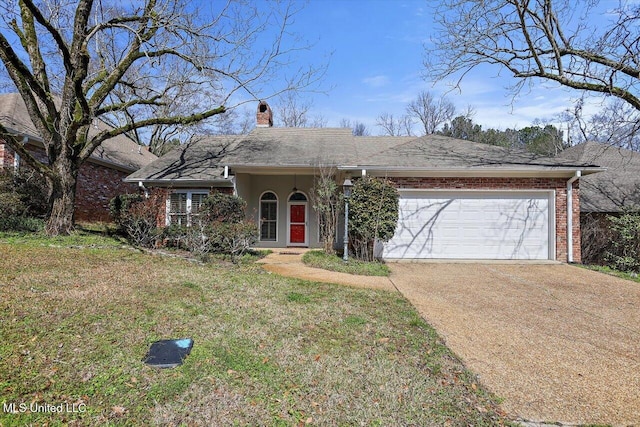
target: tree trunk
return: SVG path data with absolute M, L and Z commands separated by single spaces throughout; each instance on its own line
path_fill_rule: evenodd
M 61 156 L 53 166 L 55 177 L 49 179 L 49 204 L 51 208 L 51 212 L 45 228 L 46 234 L 50 236 L 63 235 L 69 235 L 74 229 L 74 214 L 78 169 L 72 161 Z

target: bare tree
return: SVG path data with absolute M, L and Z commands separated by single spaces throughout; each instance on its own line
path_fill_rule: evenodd
M 288 92 L 279 97 L 277 105 L 275 106 L 276 114 L 276 121 L 279 126 L 290 127 L 326 127 L 327 121 L 323 116 L 318 114 L 311 116 L 310 112 L 314 104 L 310 101 L 301 100 L 296 93 Z
M 196 124 L 197 134 L 208 135 L 242 135 L 250 133 L 256 124 L 256 117 L 254 111 L 246 108 L 229 109 L 225 113 L 217 115 L 206 121 Z
M 245 108 L 242 112 L 240 119 L 238 123 L 238 134 L 245 135 L 249 133 L 254 129 L 256 125 L 255 118 L 255 113 L 251 110 Z
M 559 122 L 562 130 L 566 132 L 567 145 L 571 146 L 588 140 L 587 129 L 586 123 L 583 117 L 583 112 L 584 98 L 582 97 L 574 103 L 573 108 L 568 108 L 554 117 L 555 121 Z
M 288 127 L 306 127 L 308 123 L 308 114 L 312 104 L 301 100 L 294 94 L 287 93 L 279 97 L 277 104 L 274 109 L 275 109 L 277 113 L 275 118 L 277 123 L 281 126 Z
M 628 104 L 618 99 L 615 99 L 605 105 L 600 111 L 589 118 L 587 130 L 589 140 L 605 143 L 636 151 L 640 150 L 640 112 L 634 109 Z
M 354 136 L 369 136 L 370 134 L 369 130 L 367 129 L 365 124 L 361 122 L 356 122 L 353 126 L 352 131 Z
M 573 145 L 577 143 L 588 141 L 595 141 L 632 150 L 640 151 L 640 112 L 618 98 L 614 98 L 603 103 L 599 111 L 591 116 L 585 116 L 583 111 L 584 99 L 580 98 L 575 104 L 573 108 L 565 111 L 556 117 L 556 121 L 563 123 L 563 127 L 567 129 L 568 137 L 568 145 Z
M 369 136 L 370 134 L 369 130 L 367 129 L 365 124 L 361 122 L 357 121 L 352 123 L 350 119 L 344 118 L 340 120 L 339 126 L 343 128 L 351 128 L 354 136 Z
M 325 253 L 334 255 L 335 251 L 334 245 L 338 223 L 338 219 L 342 209 L 342 201 L 340 189 L 336 180 L 336 172 L 335 168 L 319 165 L 317 169 L 317 173 L 314 180 L 314 185 L 311 191 L 310 195 L 313 206 L 318 214 L 318 218 L 320 230 L 320 238 L 323 243 Z
M 400 127 L 402 134 L 400 135 L 409 136 L 414 136 L 413 129 L 414 122 L 412 117 L 408 115 L 403 115 L 400 119 Z
M 417 98 L 409 103 L 406 108 L 407 114 L 412 117 L 415 117 L 422 125 L 425 134 L 433 134 L 442 125 L 453 118 L 456 110 L 454 104 L 444 95 L 436 99 L 429 91 L 423 91 L 418 94 Z
M 188 69 L 176 70 L 178 64 L 174 64 L 174 68 L 162 69 L 169 81 L 176 82 L 171 91 L 171 96 L 166 96 L 161 103 L 152 103 L 144 106 L 144 113 L 140 106 L 124 109 L 114 114 L 104 114 L 99 119 L 115 128 L 131 125 L 141 118 L 141 114 L 145 117 L 163 117 L 188 116 L 197 111 L 205 111 L 209 109 L 211 104 L 204 104 L 205 100 L 214 98 L 211 90 L 199 84 L 194 84 L 183 77 L 189 73 Z M 128 134 L 135 142 L 141 145 L 148 145 L 151 152 L 157 155 L 161 155 L 167 152 L 176 145 L 189 139 L 195 134 L 207 133 L 205 124 L 208 120 L 219 121 L 219 116 L 229 117 L 233 110 L 228 108 L 224 113 L 214 115 L 210 119 L 189 123 L 157 123 L 153 125 L 140 128 L 134 127 Z M 125 84 L 124 87 L 115 87 L 109 97 L 114 104 L 125 104 L 133 97 L 141 95 L 133 93 Z M 96 41 L 96 51 L 102 53 L 107 52 L 108 47 Z M 200 91 L 206 91 L 205 97 Z M 215 105 L 219 105 L 219 100 L 216 100 Z M 135 80 L 136 76 L 130 78 Z
M 376 124 L 382 128 L 384 135 L 393 136 L 409 136 L 413 135 L 412 131 L 413 123 L 412 118 L 407 115 L 403 115 L 398 118 L 394 117 L 393 114 L 385 112 L 385 113 L 380 114 L 376 120 Z
M 75 2 L 17 0 L 0 3 L 0 58 L 8 76 L 26 104 L 30 118 L 43 142 L 49 163 L 39 163 L 20 143 L 19 138 L 0 125 L 0 137 L 45 178 L 48 185 L 51 211 L 46 230 L 51 235 L 72 231 L 76 183 L 79 168 L 102 142 L 115 136 L 137 132 L 157 126 L 186 126 L 223 113 L 235 105 L 251 100 L 269 97 L 315 84 L 322 75 L 322 67 L 301 68 L 292 75 L 283 75 L 283 68 L 293 62 L 295 52 L 301 48 L 287 29 L 297 10 L 290 4 L 274 4 L 271 11 L 265 3 L 253 5 L 249 2 L 229 1 L 218 7 L 179 0 L 148 0 L 132 2 L 80 0 Z M 114 126 L 97 126 L 98 122 L 108 122 Z
M 317 128 L 323 128 L 327 126 L 328 120 L 321 114 L 317 114 L 312 117 L 310 124 L 310 127 Z
M 437 10 L 436 20 L 441 30 L 433 37 L 435 47 L 425 61 L 428 77 L 440 80 L 456 75 L 461 80 L 468 71 L 482 64 L 495 64 L 520 80 L 513 88 L 514 94 L 534 78 L 546 79 L 574 89 L 617 97 L 639 111 L 640 65 L 638 54 L 640 47 L 640 6 L 635 2 L 619 2 L 618 8 L 597 11 L 600 2 L 596 0 L 577 2 L 568 0 L 444 0 Z M 599 19 L 586 19 L 597 12 Z

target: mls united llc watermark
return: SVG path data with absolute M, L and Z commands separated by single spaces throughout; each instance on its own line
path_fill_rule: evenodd
M 12 413 L 16 414 L 23 413 L 81 413 L 86 412 L 87 408 L 85 403 L 68 403 L 68 402 L 57 404 L 40 403 L 34 402 L 29 404 L 25 403 L 18 403 L 14 402 L 10 403 L 3 402 L 3 413 Z

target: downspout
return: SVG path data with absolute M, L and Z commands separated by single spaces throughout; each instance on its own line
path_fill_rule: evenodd
M 144 192 L 144 196 L 147 200 L 149 197 L 149 192 L 147 188 L 145 187 L 143 182 L 141 181 L 138 182 L 138 187 Z
M 14 152 L 14 163 L 13 165 L 15 173 L 19 171 L 21 159 L 20 155 L 16 152 Z M 26 146 L 29 140 L 28 136 L 25 135 L 20 143 L 24 146 Z
M 234 196 L 238 196 L 238 192 L 237 185 L 236 175 L 230 175 L 230 173 L 229 166 L 224 166 L 224 170 L 223 177 L 224 179 L 228 179 L 231 181 L 233 189 L 233 194 Z
M 233 175 L 229 177 L 233 185 L 233 195 L 238 196 L 238 192 L 236 175 Z
M 573 258 L 573 183 L 578 180 L 581 176 L 581 171 L 577 170 L 574 175 L 567 182 L 567 187 L 566 191 L 567 197 L 567 260 L 568 263 L 573 263 L 574 259 Z

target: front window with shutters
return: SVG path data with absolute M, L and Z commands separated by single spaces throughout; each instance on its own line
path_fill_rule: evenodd
M 199 209 L 203 201 L 209 193 L 205 191 L 185 191 L 183 192 L 175 192 L 171 194 L 168 203 L 167 225 L 181 225 L 190 226 L 194 219 L 197 217 Z

